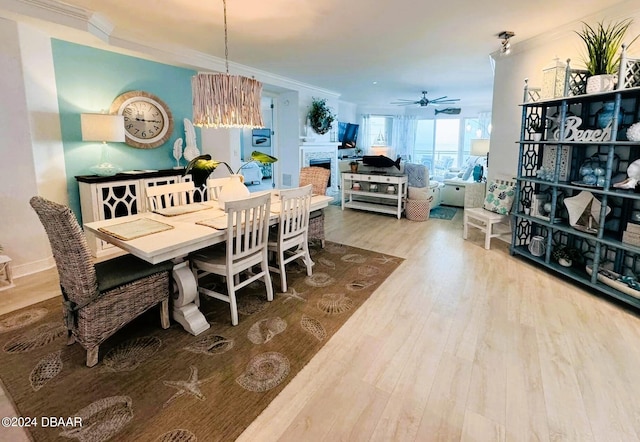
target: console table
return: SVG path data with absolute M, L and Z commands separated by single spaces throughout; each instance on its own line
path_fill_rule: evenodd
M 99 176 L 91 175 L 75 177 L 79 184 L 80 203 L 83 223 L 105 220 L 132 215 L 147 211 L 147 205 L 145 189 L 150 186 L 169 184 L 185 181 L 191 181 L 191 175 L 183 176 L 184 169 L 169 169 L 167 170 L 132 171 L 109 176 Z M 122 250 L 98 238 L 92 232 L 85 232 L 92 254 L 96 257 L 109 256 Z M 201 189 L 194 189 L 193 195 L 194 201 L 203 201 L 207 199 L 206 193 Z
M 345 207 L 381 213 L 394 214 L 400 219 L 404 208 L 407 192 L 408 176 L 401 174 L 350 173 L 343 171 L 341 181 L 342 211 Z

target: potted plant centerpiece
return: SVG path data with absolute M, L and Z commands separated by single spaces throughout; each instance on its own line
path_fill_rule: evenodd
M 613 90 L 616 82 L 616 74 L 619 68 L 621 47 L 624 42 L 625 35 L 633 19 L 627 19 L 616 23 L 609 23 L 599 22 L 593 28 L 583 21 L 583 30 L 576 32 L 586 45 L 586 54 L 583 59 L 590 76 L 587 81 L 586 93 L 592 93 Z M 635 36 L 627 45 L 627 49 L 639 37 Z
M 554 247 L 552 253 L 552 258 L 556 260 L 561 265 L 565 267 L 571 267 L 574 262 L 578 262 L 581 256 L 579 250 L 565 245 L 561 244 Z
M 335 120 L 335 116 L 326 103 L 326 99 L 319 99 L 314 97 L 312 100 L 311 107 L 308 113 L 308 117 L 310 125 L 315 132 L 322 135 L 332 129 L 332 124 Z

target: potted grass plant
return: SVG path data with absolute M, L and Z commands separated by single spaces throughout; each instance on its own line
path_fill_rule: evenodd
M 582 57 L 590 76 L 587 80 L 586 93 L 595 93 L 614 89 L 616 78 L 616 74 L 619 68 L 622 44 L 625 43 L 625 36 L 632 23 L 632 19 L 626 19 L 619 22 L 600 22 L 592 27 L 583 21 L 583 29 L 576 32 L 585 44 L 586 54 Z M 634 43 L 638 36 L 627 43 L 627 47 Z

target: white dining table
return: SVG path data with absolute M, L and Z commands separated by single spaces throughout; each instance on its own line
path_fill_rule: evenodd
M 172 301 L 172 318 L 179 323 L 191 334 L 198 335 L 210 327 L 199 308 L 199 300 L 196 280 L 189 267 L 187 257 L 189 253 L 225 241 L 225 229 L 196 224 L 200 222 L 210 222 L 227 215 L 218 206 L 217 200 L 200 203 L 203 209 L 183 214 L 168 216 L 152 212 L 146 212 L 105 220 L 85 223 L 84 228 L 99 238 L 120 248 L 152 264 L 170 260 L 175 263 L 172 274 L 174 283 Z M 124 228 L 142 223 L 167 229 L 131 239 L 125 235 L 118 235 L 118 231 L 128 231 Z M 314 195 L 311 200 L 311 211 L 326 207 L 333 198 L 325 195 Z M 279 218 L 279 206 L 278 191 L 274 189 L 272 193 L 271 212 L 271 222 L 275 224 Z

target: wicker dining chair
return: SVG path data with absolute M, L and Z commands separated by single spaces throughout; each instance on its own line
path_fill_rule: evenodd
M 84 233 L 70 208 L 35 195 L 30 201 L 46 231 L 57 267 L 62 294 L 64 319 L 68 330 L 68 345 L 78 342 L 87 352 L 86 366 L 92 367 L 98 363 L 100 344 L 132 320 L 152 307 L 161 304 L 161 324 L 164 329 L 169 327 L 168 305 L 170 292 L 170 272 L 173 266 L 170 261 L 153 265 L 130 255 L 125 255 L 103 262 L 94 264 Z
M 300 168 L 299 184 L 301 187 L 306 185 L 311 184 L 313 188 L 312 193 L 315 195 L 325 195 L 329 180 L 331 171 L 321 167 L 312 166 Z M 325 245 L 324 213 L 322 208 L 311 212 L 310 216 L 308 232 L 308 239 L 311 241 L 320 241 L 322 249 Z
M 314 264 L 310 256 L 308 242 L 308 231 L 312 190 L 312 185 L 279 191 L 280 212 L 278 225 L 273 227 L 268 243 L 268 249 L 270 253 L 275 254 L 275 266 L 270 266 L 269 270 L 280 274 L 282 294 L 288 291 L 285 265 L 301 258 L 306 268 L 307 276 L 312 276 L 312 268 Z

